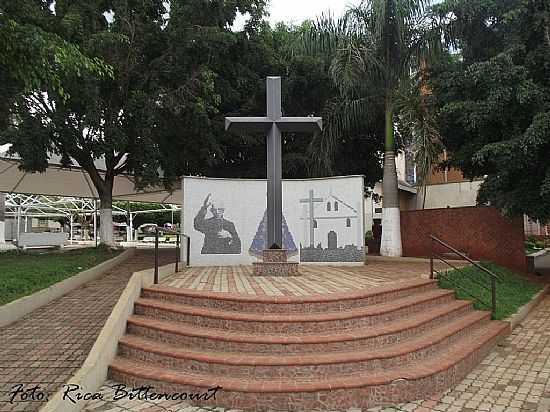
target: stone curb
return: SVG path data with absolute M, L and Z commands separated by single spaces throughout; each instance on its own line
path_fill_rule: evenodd
M 133 313 L 134 302 L 140 295 L 142 288 L 153 284 L 154 274 L 154 269 L 147 269 L 133 274 L 101 331 L 83 365 L 65 384 L 76 385 L 80 387 L 79 392 L 83 394 L 87 392 L 92 393 L 97 392 L 107 378 L 108 368 L 117 353 L 119 340 L 125 334 L 127 318 Z M 79 400 L 74 403 L 64 397 L 65 388 L 61 388 L 39 411 L 44 412 L 71 412 L 83 410 L 88 400 Z M 174 263 L 159 268 L 159 278 L 162 279 L 174 274 Z M 76 392 L 72 392 L 72 398 L 76 398 Z
M 512 331 L 523 322 L 533 309 L 535 309 L 548 294 L 550 291 L 550 285 L 546 285 L 539 293 L 534 296 L 532 300 L 520 308 L 517 313 L 505 319 L 505 321 L 510 322 Z
M 366 255 L 365 264 L 368 265 L 369 261 L 374 262 L 381 262 L 404 263 L 425 263 L 430 264 L 430 258 L 410 257 L 391 257 L 375 255 Z M 453 263 L 470 263 L 465 260 L 447 259 L 448 262 Z M 439 260 L 435 259 L 434 258 L 434 262 Z
M 101 276 L 114 267 L 130 258 L 135 253 L 135 249 L 128 249 L 117 256 L 113 258 L 103 262 L 98 265 L 64 280 L 32 294 L 8 303 L 0 307 L 0 327 L 6 326 L 20 319 L 31 312 L 59 298 L 77 288 Z

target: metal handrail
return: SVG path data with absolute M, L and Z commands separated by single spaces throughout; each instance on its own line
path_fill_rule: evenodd
M 469 261 L 470 263 L 485 272 L 492 277 L 499 281 L 502 281 L 499 277 L 488 269 L 482 266 L 478 263 L 468 257 L 443 241 L 432 235 L 430 235 L 430 238 L 434 241 L 438 242 L 440 244 L 465 260 Z
M 434 241 L 444 247 L 482 271 L 489 275 L 490 280 L 491 302 L 492 316 L 495 317 L 496 313 L 496 282 L 501 280 L 498 276 L 486 268 L 471 259 L 467 256 L 445 242 L 430 234 L 431 243 L 430 266 L 430 278 L 434 279 L 434 273 L 447 279 L 461 290 L 476 300 L 483 305 L 490 306 L 480 298 L 471 294 L 463 288 L 456 282 L 454 282 L 448 274 L 442 275 L 442 273 L 434 269 L 434 259 L 437 259 L 441 261 L 454 269 L 466 274 L 465 272 L 445 259 L 439 254 L 434 252 L 434 248 L 433 245 Z M 489 291 L 489 287 L 478 281 L 479 280 L 469 276 L 470 279 L 480 286 Z
M 180 237 L 183 237 L 187 239 L 186 262 L 186 266 L 189 267 L 190 265 L 190 247 L 191 239 L 189 236 L 174 230 L 167 229 L 156 226 L 155 229 L 155 253 L 154 276 L 154 284 L 158 284 L 159 280 L 159 234 L 161 231 L 165 234 L 169 234 L 176 235 L 176 254 L 175 269 L 175 273 L 179 272 L 180 254 Z

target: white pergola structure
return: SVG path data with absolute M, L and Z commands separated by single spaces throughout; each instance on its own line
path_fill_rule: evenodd
M 69 241 L 73 241 L 75 218 L 76 216 L 91 217 L 93 220 L 93 229 L 94 239 L 97 240 L 98 216 L 98 200 L 92 199 L 69 197 L 63 197 L 10 193 L 5 195 L 5 216 L 13 218 L 17 221 L 17 237 L 19 237 L 19 231 L 21 227 L 21 221 L 25 220 L 25 229 L 28 225 L 27 222 L 29 218 L 40 218 L 44 219 L 53 218 L 66 218 L 70 223 Z M 180 206 L 164 204 L 159 208 L 133 211 L 129 211 L 115 205 L 113 207 L 113 215 L 118 216 L 125 216 L 127 221 L 127 241 L 134 241 L 134 231 L 133 222 L 135 217 L 140 214 L 151 213 L 172 213 L 172 224 L 174 213 L 180 213 Z
M 95 213 L 99 196 L 89 177 L 85 171 L 77 165 L 67 168 L 61 166 L 58 158 L 54 156 L 49 159 L 49 167 L 42 173 L 29 173 L 20 169 L 20 159 L 16 156 L 9 155 L 0 148 L 0 194 L 16 195 L 21 197 L 10 198 L 18 201 L 34 203 L 34 211 L 44 217 L 51 216 L 71 216 L 77 212 Z M 128 216 L 128 239 L 132 239 L 133 235 L 132 222 L 136 214 L 148 212 L 157 213 L 169 211 L 175 212 L 182 208 L 172 206 L 182 204 L 182 193 L 180 187 L 176 184 L 176 190 L 170 192 L 161 187 L 142 190 L 136 190 L 134 179 L 128 175 L 120 175 L 115 178 L 113 189 L 113 201 L 122 201 L 164 204 L 164 209 L 134 212 L 113 209 L 114 214 L 124 214 Z M 51 201 L 54 197 L 65 198 L 61 202 L 72 199 L 69 203 L 73 202 L 74 210 Z M 3 200 L 0 196 L 0 243 L 3 238 Z M 14 212 L 13 205 L 10 200 L 8 216 Z M 99 169 L 102 161 L 97 161 Z M 42 204 L 42 209 L 38 208 Z
M 11 193 L 5 195 L 6 200 L 5 205 L 5 216 L 14 218 L 16 220 L 17 234 L 18 239 L 22 221 L 25 221 L 24 227 L 28 228 L 28 218 L 39 218 L 44 219 L 61 218 L 66 218 L 70 223 L 69 241 L 73 241 L 75 220 L 76 216 L 92 217 L 93 221 L 94 239 L 97 239 L 97 201 L 94 199 L 89 199 L 69 197 L 60 197 Z M 113 211 L 113 215 L 127 215 L 127 212 L 120 208 L 114 206 Z

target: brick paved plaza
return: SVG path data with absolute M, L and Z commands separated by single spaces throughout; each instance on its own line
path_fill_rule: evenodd
M 132 273 L 151 267 L 154 261 L 152 251 L 138 250 L 134 256 L 124 263 L 113 269 L 100 279 L 90 282 L 45 306 L 34 311 L 17 322 L 0 329 L 0 412 L 37 410 L 43 402 L 9 403 L 8 393 L 15 384 L 23 384 L 27 387 L 39 385 L 42 390 L 52 396 L 82 365 Z M 161 263 L 166 263 L 173 260 L 173 251 L 161 251 Z
M 550 297 L 546 297 L 542 304 L 504 341 L 472 372 L 458 385 L 440 396 L 425 400 L 420 400 L 391 407 L 367 409 L 369 412 L 388 411 L 406 411 L 425 412 L 436 411 L 459 412 L 484 411 L 525 412 L 529 411 L 544 412 L 550 411 Z M 91 401 L 84 410 L 88 412 L 120 412 L 125 411 L 158 412 L 164 411 L 179 412 L 238 412 L 219 408 L 202 408 L 169 401 L 155 402 L 147 402 L 126 400 L 115 402 L 110 401 L 113 391 L 110 386 L 117 384 L 109 381 L 100 389 L 105 395 L 105 401 Z M 360 408 L 339 412 L 361 412 Z
M 163 283 L 166 286 L 206 291 L 256 295 L 280 296 L 289 295 L 301 296 L 319 294 L 326 294 L 371 288 L 409 279 L 421 277 L 428 277 L 429 265 L 423 262 L 414 263 L 402 262 L 373 261 L 363 266 L 332 266 L 300 265 L 300 276 L 294 277 L 270 277 L 252 276 L 253 266 L 198 267 L 189 269 L 166 279 Z

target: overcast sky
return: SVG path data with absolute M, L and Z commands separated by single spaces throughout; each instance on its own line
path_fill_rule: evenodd
M 335 17 L 343 14 L 347 6 L 359 4 L 360 0 L 271 0 L 268 9 L 270 15 L 269 20 L 272 25 L 281 21 L 289 23 L 299 24 L 305 20 L 314 18 L 324 12 L 331 11 Z M 245 21 L 245 17 L 240 17 L 233 28 L 238 29 L 242 28 Z
M 270 15 L 269 20 L 272 25 L 282 21 L 288 23 L 299 24 L 308 19 L 314 19 L 321 14 L 330 10 L 334 17 L 338 17 L 342 15 L 347 7 L 360 4 L 360 0 L 270 0 L 268 8 Z M 235 23 L 234 30 L 241 30 L 246 20 L 246 16 L 240 16 Z M 432 0 L 432 3 L 439 3 L 443 0 Z
M 358 4 L 358 1 L 348 0 L 270 0 L 269 12 L 270 14 L 269 21 L 273 23 L 283 21 L 299 24 L 305 20 L 313 18 L 329 10 L 336 16 L 342 15 L 347 6 Z

